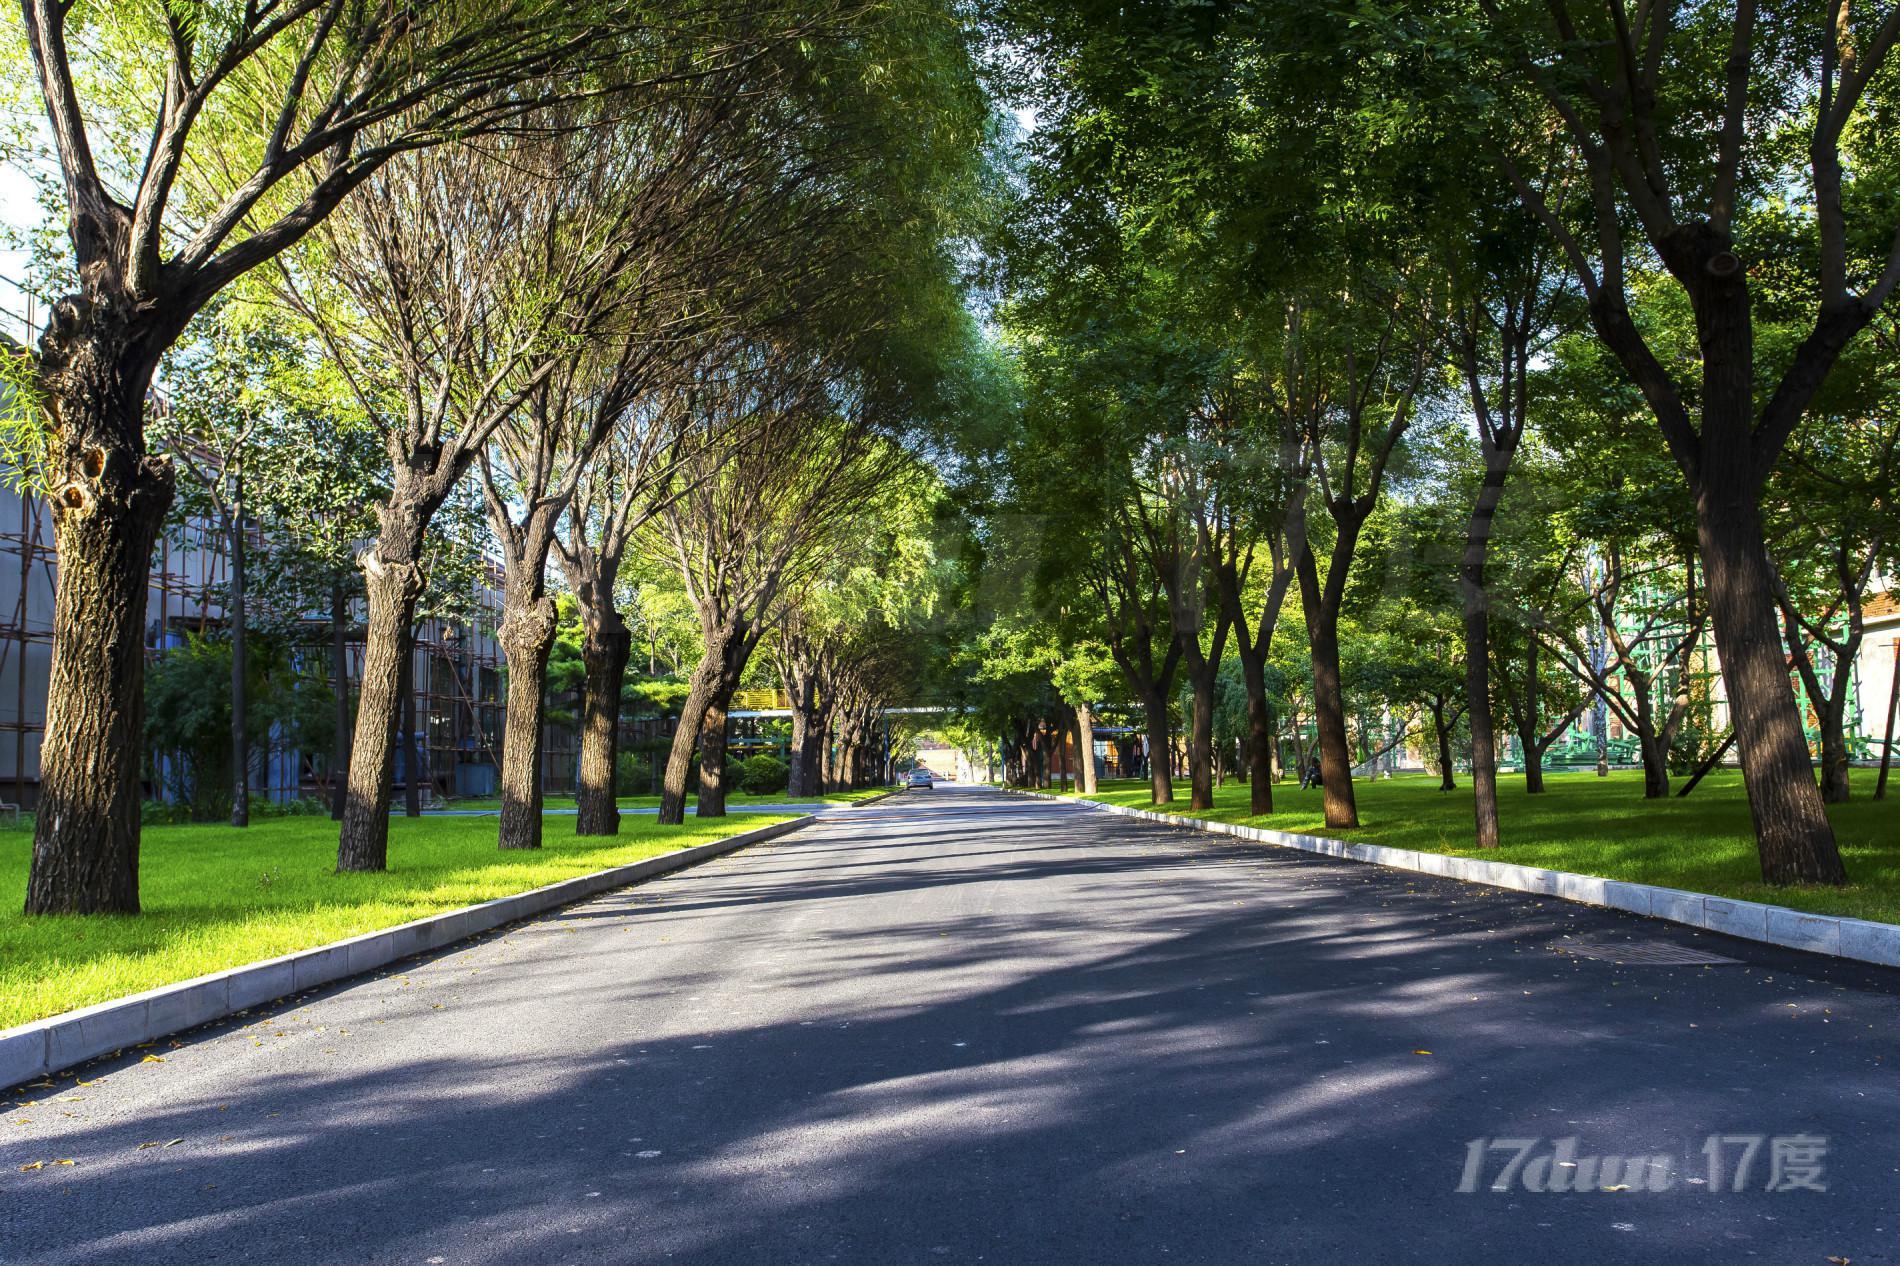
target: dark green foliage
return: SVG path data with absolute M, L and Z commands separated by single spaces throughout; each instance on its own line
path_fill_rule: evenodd
M 761 754 L 745 759 L 740 765 L 740 786 L 745 793 L 755 795 L 771 795 L 784 791 L 788 784 L 790 771 L 787 763 L 771 755 Z
M 616 756 L 615 792 L 617 796 L 643 795 L 651 792 L 653 779 L 651 757 L 641 752 L 622 749 Z
M 231 645 L 224 638 L 194 637 L 150 665 L 145 682 L 147 712 L 145 730 L 152 786 L 170 805 L 147 810 L 147 821 L 212 820 L 229 815 L 232 780 L 231 730 Z M 260 639 L 251 645 L 248 682 L 254 761 L 273 750 L 325 750 L 331 741 L 333 696 L 325 680 L 298 671 L 284 642 Z

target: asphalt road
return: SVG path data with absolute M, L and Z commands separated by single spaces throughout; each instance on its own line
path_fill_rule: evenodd
M 1769 1263 L 1900 1263 L 1900 973 L 1841 965 L 1607 912 L 1231 842 L 1061 806 L 948 787 L 829 815 L 818 826 L 689 872 L 593 901 L 446 954 L 171 1043 L 64 1078 L 0 1127 L 0 1262 L 13 1263 L 1079 1263 Z M 1725 1170 L 1707 1181 L 1709 1136 L 1825 1138 L 1820 1166 L 1787 1164 L 1780 1179 L 1827 1188 L 1766 1192 L 1773 1143 L 1763 1142 L 1739 1191 L 1729 1190 L 1746 1142 L 1718 1143 Z M 1472 1152 L 1472 1139 L 1533 1139 L 1506 1192 L 1489 1189 L 1522 1143 Z M 1664 1157 L 1611 1183 L 1604 1155 Z M 1617 1191 L 1539 1191 L 1577 1177 Z

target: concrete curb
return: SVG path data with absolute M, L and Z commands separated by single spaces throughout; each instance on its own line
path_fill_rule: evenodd
M 519 920 L 611 890 L 674 871 L 798 830 L 817 819 L 813 814 L 742 832 L 728 837 L 348 939 L 184 981 L 0 1031 L 0 1088 L 10 1087 L 115 1051 L 176 1033 L 419 954 L 430 952 Z
M 1475 858 L 1413 851 L 1199 819 L 1017 789 L 1005 789 L 1012 794 L 1081 805 L 1103 812 L 1324 855 L 1625 911 L 1753 941 L 1884 966 L 1900 966 L 1900 925 L 1809 912 L 1701 893 Z
M 906 789 L 900 787 L 875 796 L 847 803 L 845 807 L 852 808 L 864 807 L 882 802 L 900 795 Z

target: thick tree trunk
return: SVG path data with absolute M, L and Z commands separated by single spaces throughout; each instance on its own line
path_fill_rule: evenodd
M 827 794 L 842 790 L 840 764 L 842 748 L 842 736 L 839 730 L 839 719 L 834 710 L 826 720 L 825 731 L 821 753 L 821 792 Z M 1006 786 L 1011 780 L 1010 772 L 1014 756 L 1014 750 L 1006 737 L 1004 742 L 1005 752 L 1004 779 Z
M 342 574 L 338 573 L 333 579 L 331 601 L 332 668 L 335 714 L 332 757 L 330 762 L 331 792 L 331 816 L 333 820 L 342 821 L 346 801 L 347 773 L 350 757 L 351 713 L 348 678 L 347 633 L 348 602 L 347 589 Z
M 726 708 L 752 647 L 742 631 L 721 628 L 705 636 L 705 651 L 695 669 L 668 760 L 659 819 L 663 825 L 683 824 L 688 775 L 696 746 L 700 750 L 701 774 L 696 812 L 711 816 L 724 816 L 724 771 Z M 708 784 L 708 765 L 713 770 Z
M 59 570 L 54 613 L 54 640 L 40 761 L 40 791 L 25 909 L 26 913 L 137 913 L 141 766 L 144 750 L 144 641 L 148 574 L 157 531 L 174 495 L 170 463 L 144 454 L 138 436 L 144 381 L 136 394 L 119 401 L 102 391 L 57 394 L 66 482 L 52 497 Z
M 1756 828 L 1763 878 L 1767 883 L 1846 883 L 1846 874 L 1817 785 L 1786 665 L 1781 636 L 1775 619 L 1772 579 L 1752 486 L 1723 499 L 1708 490 L 1715 480 L 1707 477 L 1697 498 L 1697 527 L 1711 621 L 1737 742 L 1738 755 Z
M 1248 705 L 1248 728 L 1247 747 L 1250 812 L 1254 817 L 1273 813 L 1273 782 L 1274 720 L 1266 698 L 1263 665 L 1257 657 L 1249 655 L 1242 649 L 1241 660 Z
M 1474 799 L 1475 846 L 1485 850 L 1499 847 L 1496 742 L 1490 696 L 1489 608 L 1484 573 L 1493 521 L 1503 489 L 1506 471 L 1495 459 L 1487 463 L 1486 476 L 1467 528 L 1467 539 L 1460 575 L 1463 603 L 1466 711 L 1471 734 Z M 1501 460 L 1508 465 L 1508 452 Z
M 791 731 L 787 751 L 788 774 L 787 796 L 794 799 L 811 794 L 806 788 L 806 781 L 809 776 L 809 737 L 813 722 L 811 703 L 805 696 L 803 688 L 803 674 L 788 669 L 782 676 L 782 686 L 789 701 L 791 716 Z
M 250 745 L 248 726 L 247 604 L 241 473 L 235 509 L 225 525 L 231 550 L 230 569 L 230 609 L 227 613 L 232 636 L 232 683 L 231 744 L 233 767 L 231 824 L 235 827 L 248 827 L 250 815 Z
M 1654 678 L 1647 673 L 1638 671 L 1631 665 L 1625 665 L 1625 675 L 1631 688 L 1633 716 L 1624 716 L 1638 742 L 1639 758 L 1643 769 L 1645 798 L 1661 798 L 1669 796 L 1670 778 L 1667 761 L 1669 744 L 1660 732 L 1655 719 L 1653 702 Z
M 829 754 L 829 733 L 833 709 L 829 703 L 820 701 L 808 722 L 806 757 L 805 789 L 800 795 L 821 796 L 826 788 L 826 766 Z
M 396 562 L 380 559 L 381 544 L 363 557 L 367 597 L 366 638 L 337 867 L 339 872 L 385 870 L 398 729 L 402 723 L 405 667 L 412 654 L 415 610 L 424 586 L 423 572 L 400 542 L 391 550 Z
M 693 675 L 687 696 L 682 705 L 667 763 L 662 790 L 658 822 L 663 825 L 683 825 L 688 776 L 708 711 L 717 692 L 720 654 L 710 645 Z
M 507 594 L 497 634 L 509 671 L 503 735 L 499 848 L 506 850 L 535 849 L 541 847 L 544 793 L 542 772 L 547 666 L 555 634 L 556 613 L 553 601 L 528 587 Z M 613 791 L 609 770 L 608 792 Z
M 1322 601 L 1315 559 L 1307 548 L 1302 550 L 1299 574 L 1302 602 L 1308 624 L 1310 660 L 1314 682 L 1314 708 L 1322 776 L 1325 824 L 1332 828 L 1353 828 L 1358 824 L 1343 700 L 1337 625 L 1338 613 Z
M 699 782 L 696 800 L 696 813 L 701 819 L 726 817 L 726 758 L 728 746 L 728 714 L 733 688 L 729 681 L 723 681 L 707 707 L 701 733 Z M 736 680 L 737 673 L 731 673 L 728 678 Z
M 1173 802 L 1173 785 L 1170 765 L 1171 749 L 1166 698 L 1153 697 L 1144 701 L 1146 759 L 1149 765 L 1151 788 L 1151 802 L 1159 806 Z
M 1195 674 L 1192 682 L 1191 722 L 1188 749 L 1190 792 L 1190 811 L 1210 810 L 1214 805 L 1213 744 L 1213 705 L 1214 683 L 1212 671 Z
M 1094 735 L 1092 710 L 1087 703 L 1076 705 L 1075 711 L 1078 736 L 1078 754 L 1082 795 L 1093 795 L 1098 791 L 1098 785 L 1094 754 Z
M 783 681 L 792 713 L 792 733 L 788 752 L 789 762 L 788 795 L 795 798 L 816 796 L 822 793 L 824 743 L 826 719 L 818 704 L 816 675 L 806 664 L 789 664 Z
M 1648 799 L 1667 798 L 1670 792 L 1670 777 L 1667 761 L 1667 746 L 1655 735 L 1645 732 L 1638 735 L 1639 748 L 1644 778 L 1644 797 Z
M 624 619 L 614 610 L 589 613 L 582 643 L 584 678 L 577 798 L 576 835 L 616 836 L 619 826 L 617 771 L 619 750 L 621 689 L 631 653 L 631 636 Z
M 1850 754 L 1846 739 L 1844 717 L 1845 707 L 1829 709 L 1820 716 L 1821 757 L 1820 784 L 1822 798 L 1825 803 L 1846 803 L 1850 798 Z

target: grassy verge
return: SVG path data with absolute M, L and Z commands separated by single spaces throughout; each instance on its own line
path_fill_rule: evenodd
M 323 816 L 268 819 L 241 831 L 221 825 L 147 827 L 141 842 L 142 914 L 135 917 L 24 917 L 22 908 L 32 838 L 27 831 L 0 832 L 0 1028 L 597 871 L 783 820 L 786 815 L 750 814 L 669 828 L 636 818 L 624 820 L 618 837 L 574 837 L 571 818 L 550 818 L 543 850 L 500 853 L 492 820 L 476 818 L 395 819 L 391 825 L 390 871 L 379 875 L 335 875 L 336 825 Z
M 1644 800 L 1639 772 L 1620 771 L 1600 780 L 1591 772 L 1548 774 L 1544 795 L 1526 795 L 1521 776 L 1500 777 L 1501 848 L 1482 855 L 1495 860 L 1704 892 L 1820 912 L 1900 923 L 1900 801 L 1872 802 L 1866 774 L 1856 770 L 1856 800 L 1829 808 L 1853 884 L 1844 888 L 1785 888 L 1762 885 L 1751 822 L 1738 772 L 1713 773 L 1687 799 Z M 1250 817 L 1248 787 L 1231 783 L 1217 791 L 1212 811 L 1189 814 L 1184 779 L 1176 782 L 1179 799 L 1167 812 L 1442 854 L 1474 856 L 1472 794 L 1464 778 L 1455 792 L 1439 792 L 1436 778 L 1422 775 L 1355 783 L 1361 828 L 1337 831 L 1324 826 L 1319 791 L 1303 791 L 1292 782 L 1275 785 L 1275 814 Z M 1131 807 L 1152 808 L 1144 780 L 1103 783 L 1094 799 Z
M 728 805 L 765 806 L 804 804 L 849 804 L 880 795 L 892 789 L 879 787 L 852 791 L 835 792 L 811 797 L 791 797 L 784 793 L 761 795 L 730 793 L 727 798 Z M 500 797 L 478 797 L 459 799 L 441 804 L 439 808 L 461 810 L 499 810 Z M 660 797 L 655 795 L 621 796 L 617 802 L 622 809 L 653 809 L 660 805 Z M 547 796 L 543 805 L 547 811 L 571 810 L 577 807 L 574 796 Z M 694 798 L 689 793 L 688 806 Z

